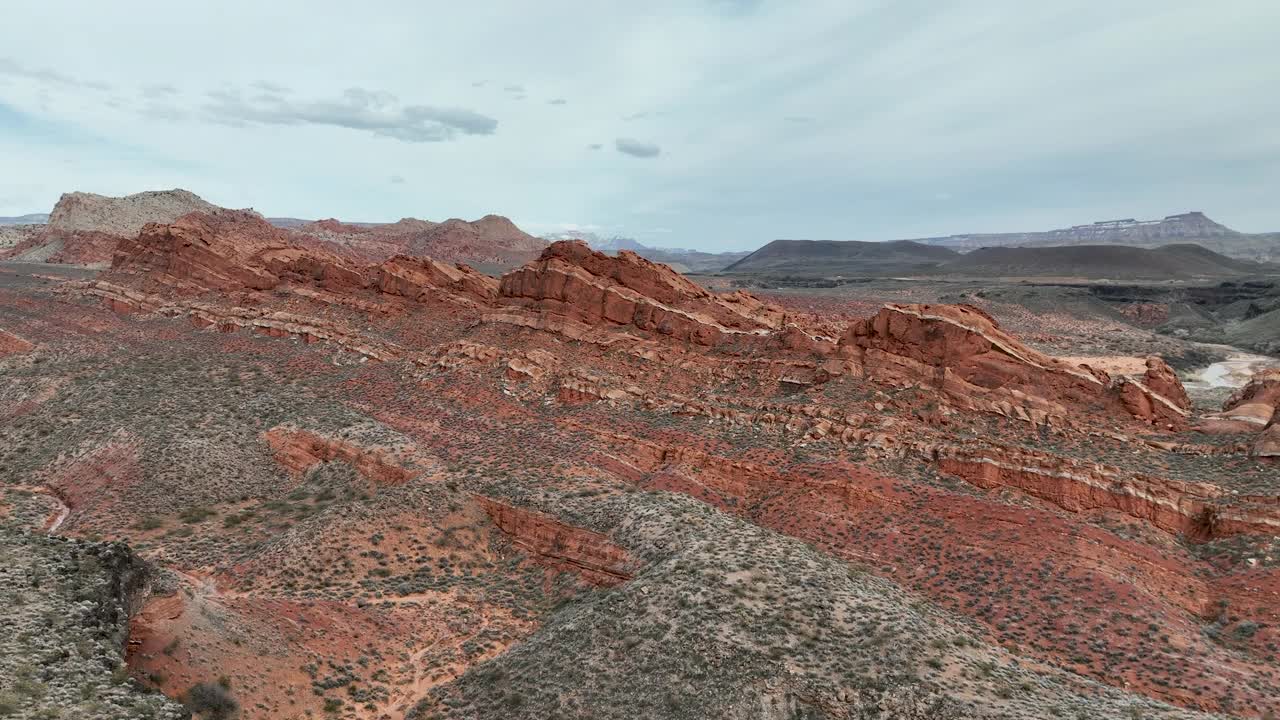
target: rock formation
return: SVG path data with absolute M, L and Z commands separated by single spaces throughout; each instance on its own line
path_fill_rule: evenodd
M 495 214 L 470 222 L 458 219 L 450 219 L 440 223 L 410 218 L 387 224 L 351 224 L 329 219 L 303 225 L 298 229 L 299 241 L 321 247 L 353 260 L 365 263 L 381 261 L 396 255 L 425 256 L 444 262 L 480 263 L 504 267 L 516 266 L 534 259 L 546 245 L 545 241 L 525 233 L 507 218 Z
M 55 206 L 48 220 L 49 227 L 63 232 L 98 232 L 119 237 L 135 236 L 147 223 L 169 223 L 191 212 L 208 212 L 220 209 L 187 190 L 176 189 L 167 191 L 149 191 L 117 198 L 81 192 L 65 193 Z
M 968 305 L 888 305 L 874 316 L 852 325 L 839 342 L 840 354 L 868 375 L 902 383 L 923 382 L 933 385 L 968 407 L 988 409 L 1014 403 L 1017 415 L 1038 423 L 1074 412 L 1111 412 L 1118 405 L 1139 420 L 1181 425 L 1185 420 L 1190 402 L 1174 372 L 1160 358 L 1149 359 L 1145 380 L 1122 378 L 1114 380 L 1104 372 L 1085 365 L 1074 365 L 1031 349 L 1001 330 L 995 320 L 978 308 Z
M 624 549 L 611 542 L 604 535 L 565 524 L 543 514 L 522 509 L 483 496 L 475 496 L 496 526 L 509 536 L 516 545 L 526 550 L 540 562 L 558 569 L 567 569 L 578 574 L 589 583 L 602 586 L 613 586 L 631 579 L 634 570 L 638 564 Z
M 1218 417 L 1262 429 L 1250 449 L 1255 457 L 1280 458 L 1280 369 L 1270 369 L 1258 372 L 1247 385 L 1236 392 L 1228 399 Z
M 191 212 L 210 212 L 220 209 L 187 190 L 176 189 L 167 191 L 150 191 L 122 197 L 110 197 L 80 192 L 66 193 L 61 197 L 50 215 L 47 223 L 28 235 L 24 240 L 0 255 L 22 261 L 47 262 L 102 266 L 109 262 L 119 239 L 133 237 L 149 223 L 170 223 Z
M 222 210 L 209 213 L 192 213 L 169 225 L 148 224 L 136 238 L 121 240 L 113 260 L 113 270 L 123 274 L 141 274 L 154 284 L 196 292 L 209 291 L 269 290 L 286 283 L 317 286 L 331 291 L 348 292 L 370 289 L 415 301 L 434 288 L 483 301 L 496 296 L 496 281 L 463 265 L 451 266 L 432 260 L 397 256 L 377 265 L 360 266 L 327 251 L 298 245 L 292 233 L 273 226 L 253 212 Z
M 714 345 L 730 335 L 764 335 L 783 326 L 784 316 L 781 309 L 764 303 L 745 293 L 714 295 L 670 269 L 625 251 L 613 258 L 594 251 L 583 242 L 559 241 L 547 248 L 538 261 L 502 276 L 500 292 L 503 299 L 544 315 L 560 316 L 592 326 L 628 326 L 704 346 Z

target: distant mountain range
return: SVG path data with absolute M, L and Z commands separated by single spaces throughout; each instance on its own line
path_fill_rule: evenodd
M 0 226 L 39 224 L 47 223 L 50 215 L 46 213 L 33 213 L 19 216 L 0 217 Z
M 1155 247 L 1175 243 L 1194 243 L 1229 257 L 1263 262 L 1280 260 L 1280 233 L 1251 234 L 1238 232 L 1212 220 L 1202 212 L 1194 211 L 1168 216 L 1160 220 L 1138 220 L 1131 218 L 1103 221 L 1061 229 L 1039 232 L 953 235 L 949 236 L 917 239 L 921 243 L 964 251 L 986 247 L 1009 246 L 1032 247 L 1078 245 L 1123 245 L 1139 247 Z
M 1080 245 L 1033 247 L 986 247 L 960 256 L 934 269 L 931 273 L 972 277 L 1059 277 L 1124 280 L 1148 280 L 1218 278 L 1263 274 L 1276 271 L 1280 268 L 1228 257 L 1197 244 L 1171 244 L 1153 248 L 1118 245 Z
M 1227 257 L 1194 243 L 1170 244 L 1155 248 L 1099 244 L 1032 247 L 985 247 L 966 253 L 913 241 L 882 242 L 781 240 L 773 242 L 724 270 L 729 274 L 755 275 L 774 278 L 809 278 L 922 276 L 941 277 L 1063 278 L 1136 281 L 1210 279 L 1280 273 L 1280 266 Z
M 545 239 L 552 240 L 574 239 L 584 241 L 597 251 L 612 255 L 624 250 L 633 252 L 649 260 L 666 264 L 681 273 L 698 273 L 717 272 L 752 253 L 744 251 L 736 252 L 712 253 L 690 249 L 649 247 L 631 238 L 617 236 L 605 239 L 594 233 L 575 231 L 568 231 L 549 236 Z
M 974 234 L 882 242 L 815 240 L 775 240 L 724 269 L 726 273 L 806 277 L 921 275 L 946 275 L 1046 277 L 1050 276 L 1131 279 L 1217 277 L 1277 271 L 1267 263 L 1280 261 L 1280 233 L 1243 234 L 1211 220 L 1201 212 L 1188 212 L 1149 222 L 1132 219 L 1105 221 L 1045 232 Z

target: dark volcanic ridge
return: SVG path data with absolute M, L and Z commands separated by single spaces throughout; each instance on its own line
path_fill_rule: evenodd
M 912 241 L 875 242 L 818 240 L 784 240 L 772 242 L 726 268 L 725 273 L 785 273 L 830 275 L 849 274 L 872 274 L 877 275 L 910 274 L 936 267 L 959 257 L 958 253 L 947 248 L 933 247 Z

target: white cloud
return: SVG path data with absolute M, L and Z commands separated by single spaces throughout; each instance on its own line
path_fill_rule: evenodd
M 620 152 L 634 157 L 643 158 L 650 158 L 658 156 L 662 151 L 658 145 L 629 138 L 619 138 L 615 140 L 615 148 Z

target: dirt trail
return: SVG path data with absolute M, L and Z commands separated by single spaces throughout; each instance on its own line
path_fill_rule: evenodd
M 57 512 L 46 521 L 44 531 L 49 534 L 55 533 L 64 523 L 70 514 L 71 509 L 54 490 L 45 486 L 13 485 L 5 488 L 12 491 L 25 492 L 46 496 L 54 501 L 57 507 Z

